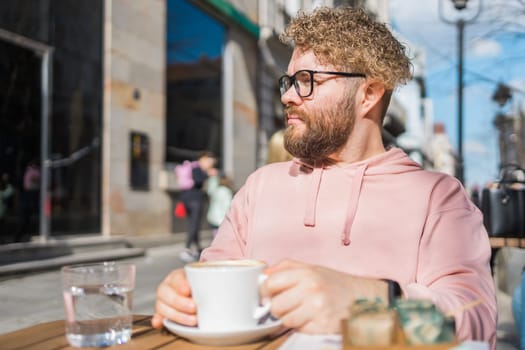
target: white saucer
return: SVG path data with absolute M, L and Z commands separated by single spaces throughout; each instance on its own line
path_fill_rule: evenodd
M 196 327 L 190 327 L 181 325 L 168 319 L 164 319 L 163 323 L 166 328 L 178 336 L 185 338 L 195 343 L 206 345 L 211 345 L 226 346 L 239 345 L 253 342 L 271 334 L 281 328 L 282 324 L 281 320 L 275 320 L 269 319 L 263 324 L 257 325 L 256 327 L 248 329 L 233 331 L 218 331 L 214 332 L 210 331 L 203 331 Z

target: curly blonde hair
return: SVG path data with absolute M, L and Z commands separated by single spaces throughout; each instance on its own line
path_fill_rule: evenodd
M 312 50 L 321 63 L 334 65 L 338 69 L 342 69 L 366 74 L 367 78 L 379 80 L 384 83 L 386 90 L 392 91 L 396 86 L 407 83 L 411 78 L 411 63 L 406 54 L 406 49 L 393 35 L 386 25 L 375 21 L 361 9 L 349 7 L 339 7 L 335 8 L 321 7 L 310 13 L 302 11 L 292 20 L 280 37 L 283 42 L 303 50 Z

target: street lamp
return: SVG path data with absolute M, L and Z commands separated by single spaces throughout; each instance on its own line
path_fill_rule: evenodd
M 500 170 L 505 164 L 518 163 L 519 159 L 518 156 L 520 152 L 519 146 L 516 142 L 516 132 L 514 124 L 514 118 L 503 111 L 504 106 L 512 99 L 512 92 L 510 87 L 500 82 L 492 96 L 492 100 L 498 104 L 500 108 L 493 122 L 498 131 L 498 145 L 500 157 Z
M 511 88 L 506 85 L 502 83 L 498 83 L 498 84 L 497 88 L 493 94 L 492 99 L 494 101 L 501 107 L 503 107 L 512 97 Z
M 474 21 L 475 21 L 481 12 L 482 6 L 482 0 L 479 0 L 479 5 L 476 13 L 469 18 L 460 17 L 455 21 L 446 18 L 443 14 L 443 0 L 439 0 L 439 14 L 442 21 L 448 24 L 456 25 L 458 33 L 458 68 L 457 72 L 458 76 L 458 107 L 458 156 L 458 166 L 457 177 L 463 184 L 464 180 L 463 144 L 463 61 L 464 39 L 464 29 L 465 25 Z M 453 4 L 456 10 L 459 11 L 464 10 L 467 6 L 468 0 L 450 0 Z
M 454 6 L 457 10 L 461 10 L 465 9 L 467 4 L 468 0 L 450 0 L 453 2 Z

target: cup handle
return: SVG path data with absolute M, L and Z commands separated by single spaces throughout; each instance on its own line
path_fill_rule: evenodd
M 256 319 L 260 319 L 269 314 L 271 306 L 271 301 L 270 299 L 266 299 L 265 301 L 264 299 L 263 305 L 259 306 L 255 309 L 254 316 L 252 316 Z M 259 286 L 269 277 L 265 274 L 261 274 L 258 279 L 258 282 Z

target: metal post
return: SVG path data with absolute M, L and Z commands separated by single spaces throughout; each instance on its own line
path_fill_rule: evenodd
M 464 39 L 464 30 L 465 24 L 464 20 L 461 19 L 457 21 L 458 37 L 458 99 L 457 103 L 458 113 L 458 172 L 457 177 L 461 183 L 464 183 L 464 170 L 463 147 L 463 90 L 464 86 L 463 81 L 463 61 Z
M 233 126 L 234 120 L 234 44 L 232 40 L 228 40 L 224 46 L 223 57 L 223 69 L 222 80 L 223 120 L 222 131 L 223 143 L 223 170 L 230 176 L 235 177 L 234 158 L 235 158 L 234 131 Z
M 51 201 L 49 190 L 51 165 L 49 147 L 50 123 L 51 97 L 51 74 L 52 50 L 47 50 L 42 54 L 41 67 L 41 96 L 42 100 L 41 119 L 41 171 L 40 194 L 40 210 L 39 221 L 40 240 L 43 242 L 48 241 L 50 229 Z
M 482 11 L 482 0 L 478 0 L 478 4 L 477 11 L 469 18 L 460 18 L 455 21 L 448 19 L 444 16 L 443 3 L 444 0 L 439 0 L 439 15 L 441 20 L 448 24 L 455 24 L 458 32 L 458 94 L 457 92 L 458 100 L 458 161 L 456 177 L 464 184 L 464 170 L 463 147 L 463 67 L 464 35 L 464 29 L 466 24 L 474 22 Z M 466 2 L 461 4 L 455 0 L 451 0 L 456 10 L 460 11 L 466 8 Z

